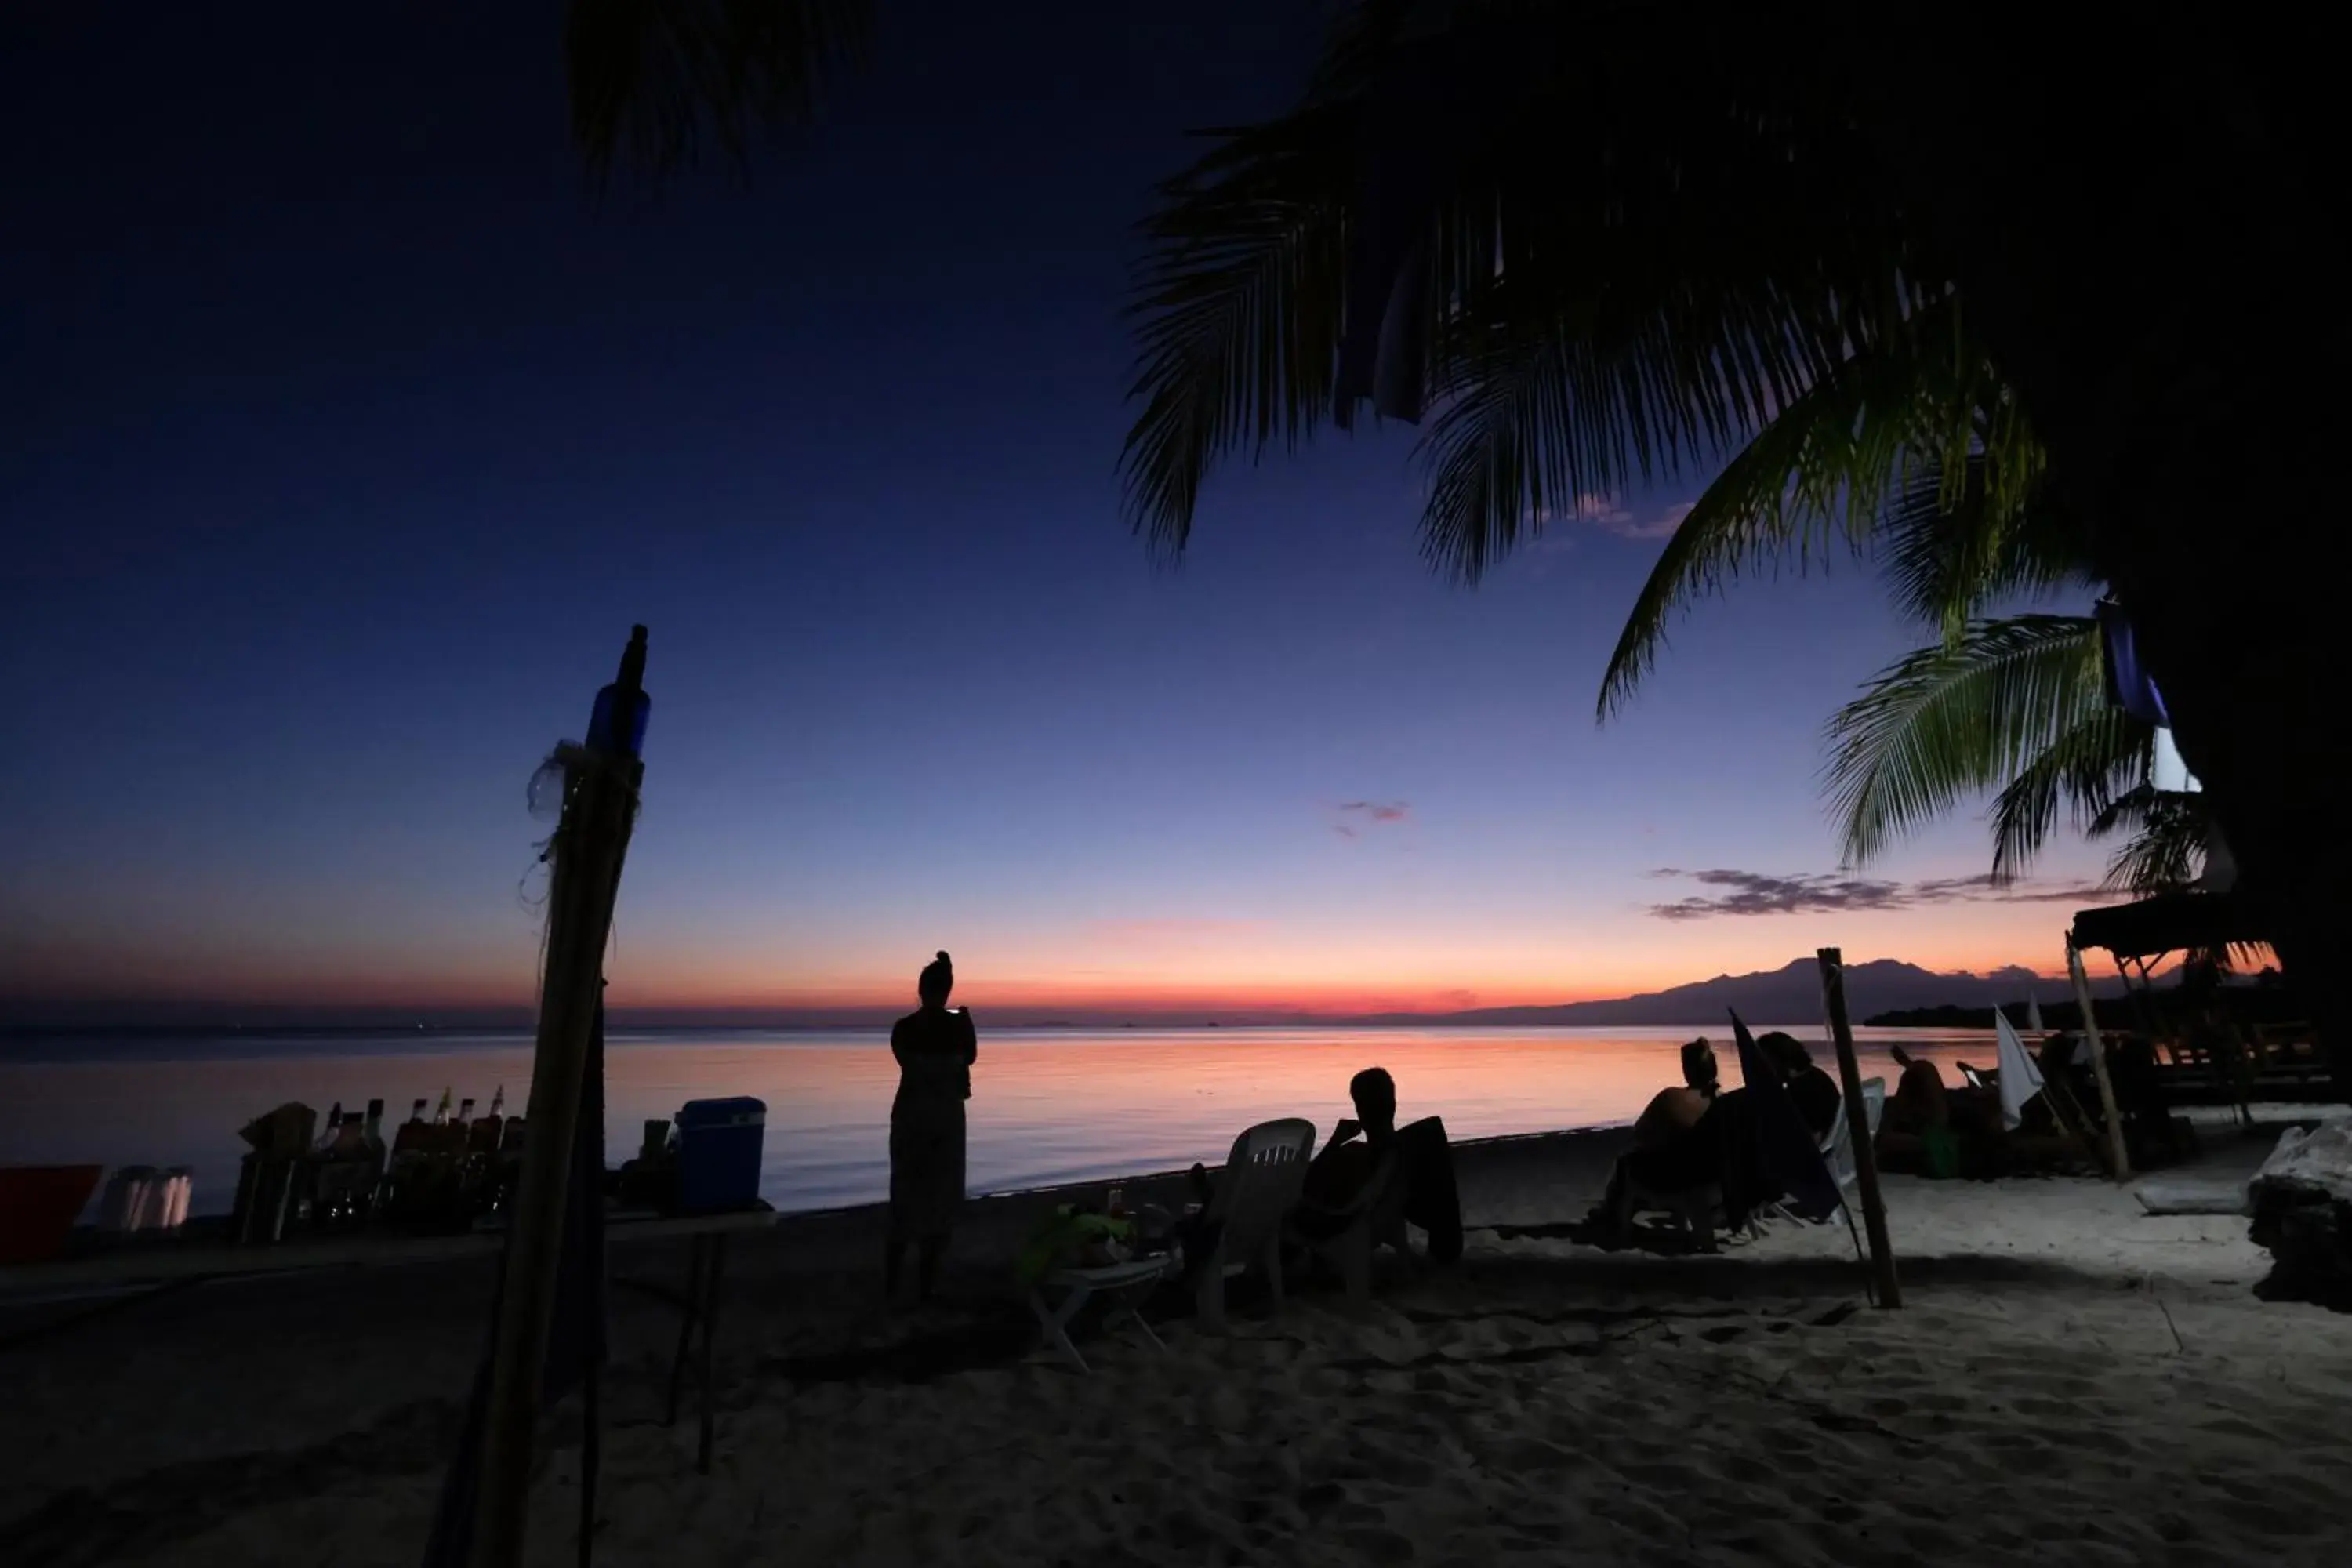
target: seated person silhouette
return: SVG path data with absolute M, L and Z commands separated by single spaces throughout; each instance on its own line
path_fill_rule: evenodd
M 1889 1052 L 1901 1072 L 1895 1089 L 1886 1103 L 1874 1146 L 1882 1169 L 1949 1177 L 1960 1173 L 1962 1156 L 1960 1135 L 1980 1121 L 1983 1106 L 1991 1105 L 1998 1127 L 1998 1097 L 1990 1088 L 1948 1089 L 1934 1063 L 1915 1058 L 1897 1044 Z
M 1935 1064 L 1912 1057 L 1900 1044 L 1890 1047 L 1890 1055 L 1902 1072 L 1895 1092 L 1890 1098 L 1884 1114 L 1883 1131 L 1902 1135 L 1919 1135 L 1932 1129 L 1947 1129 L 1952 1121 L 1948 1092 Z
M 1338 1121 L 1330 1139 L 1313 1159 L 1304 1180 L 1302 1222 L 1311 1231 L 1323 1216 L 1334 1215 L 1355 1202 L 1388 1156 L 1393 1155 L 1396 1168 L 1391 1179 L 1402 1184 L 1402 1218 L 1427 1231 L 1431 1258 L 1444 1263 L 1459 1257 L 1462 1247 L 1461 1207 L 1443 1120 L 1430 1116 L 1399 1129 L 1396 1124 L 1396 1089 L 1387 1070 L 1375 1067 L 1356 1074 L 1349 1087 L 1357 1117 Z
M 1719 1067 L 1710 1041 L 1704 1037 L 1686 1042 L 1680 1049 L 1684 1082 L 1660 1089 L 1634 1123 L 1634 1141 L 1636 1149 L 1665 1148 L 1693 1130 L 1708 1111 L 1718 1090 Z
M 1602 1203 L 1602 1215 L 1607 1231 L 1621 1235 L 1630 1225 L 1634 1188 L 1656 1192 L 1680 1192 L 1717 1181 L 1718 1151 L 1705 1129 L 1717 1101 L 1719 1068 L 1710 1042 L 1702 1037 L 1680 1047 L 1684 1083 L 1660 1089 L 1634 1123 L 1633 1148 L 1617 1160 Z
M 1773 1031 L 1758 1037 L 1755 1043 L 1781 1079 L 1806 1127 L 1817 1143 L 1829 1137 L 1842 1102 L 1842 1093 L 1834 1080 L 1811 1060 L 1809 1050 L 1801 1042 L 1784 1032 Z
M 1357 1115 L 1352 1119 L 1342 1118 L 1335 1126 L 1329 1139 L 1313 1158 L 1303 1184 L 1307 1199 L 1325 1208 L 1340 1208 L 1353 1200 L 1378 1166 L 1380 1156 L 1389 1151 L 1395 1137 L 1395 1089 L 1392 1078 L 1382 1068 L 1371 1068 L 1356 1074 L 1349 1083 L 1349 1095 Z

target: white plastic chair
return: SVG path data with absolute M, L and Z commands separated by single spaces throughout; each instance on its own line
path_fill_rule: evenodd
M 1403 1215 L 1406 1188 L 1403 1163 L 1393 1146 L 1381 1153 L 1364 1184 L 1345 1205 L 1335 1209 L 1306 1205 L 1295 1205 L 1287 1232 L 1314 1253 L 1330 1260 L 1339 1268 L 1349 1304 L 1360 1307 L 1370 1300 L 1371 1253 L 1377 1245 L 1388 1245 L 1404 1252 L 1408 1247 Z M 1297 1220 L 1311 1212 L 1316 1223 L 1302 1227 Z
M 1131 1321 L 1148 1342 L 1164 1353 L 1166 1347 L 1139 1310 L 1140 1299 L 1173 1273 L 1171 1259 L 1162 1255 L 1092 1268 L 1074 1268 L 1056 1270 L 1030 1291 L 1030 1305 L 1047 1342 L 1073 1363 L 1082 1373 L 1091 1369 L 1067 1333 L 1068 1325 L 1093 1297 L 1100 1293 L 1115 1304 L 1104 1325 L 1107 1330 L 1121 1319 Z
M 1297 1203 L 1315 1144 L 1315 1124 L 1303 1119 L 1283 1119 L 1253 1126 L 1236 1138 L 1202 1218 L 1217 1228 L 1209 1252 L 1196 1266 L 1196 1316 L 1205 1331 L 1222 1332 L 1225 1326 L 1224 1282 L 1254 1263 L 1265 1271 L 1277 1312 L 1284 1300 L 1281 1244 L 1284 1219 Z

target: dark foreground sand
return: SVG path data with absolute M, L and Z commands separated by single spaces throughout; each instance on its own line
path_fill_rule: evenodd
M 880 1313 L 871 1212 L 795 1219 L 737 1254 L 721 1338 L 723 1401 L 714 1475 L 694 1474 L 692 1423 L 656 1425 L 675 1320 L 628 1291 L 618 1292 L 598 1559 L 604 1564 L 1285 1563 L 2341 1563 L 2352 1531 L 2352 1319 L 2253 1298 L 2266 1263 L 2235 1217 L 2151 1217 L 2126 1190 L 2083 1179 L 1948 1184 L 1890 1179 L 1890 1210 L 1909 1307 L 1873 1310 L 1844 1232 L 1787 1226 L 1714 1258 L 1601 1253 L 1538 1233 L 1590 1205 L 1621 1136 L 1601 1132 L 1465 1147 L 1465 1207 L 1475 1230 L 1461 1266 L 1436 1271 L 1389 1260 L 1376 1307 L 1354 1317 L 1328 1292 L 1295 1299 L 1278 1320 L 1244 1309 L 1223 1341 L 1169 1322 L 1165 1356 L 1130 1336 L 1090 1342 L 1091 1378 L 1040 1354 L 1025 1310 L 1004 1289 L 1004 1262 L 1042 1199 L 978 1204 L 958 1247 L 954 1303 L 917 1313 Z M 488 1268 L 471 1264 L 205 1288 L 0 1353 L 0 1563 L 414 1564 L 488 1310 Z M 577 1424 L 558 1419 L 538 1490 L 532 1560 L 572 1562 Z M 655 1247 L 615 1253 L 621 1275 L 679 1274 L 683 1256 Z M 2 1335 L 55 1308 L 0 1313 Z

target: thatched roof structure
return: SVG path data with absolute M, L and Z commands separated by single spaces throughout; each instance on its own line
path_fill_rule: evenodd
M 2195 890 L 2162 894 L 2129 904 L 2077 912 L 2069 937 L 2076 949 L 2105 949 L 2119 959 L 2143 959 L 2176 952 L 2254 945 L 2268 942 L 2271 930 L 2253 905 L 2238 893 Z

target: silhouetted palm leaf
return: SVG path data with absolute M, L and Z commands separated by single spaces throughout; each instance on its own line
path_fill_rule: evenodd
M 1853 353 L 1897 330 L 1921 296 L 1864 145 L 1847 125 L 1758 97 L 1750 46 L 1764 22 L 1733 19 L 1698 39 L 1685 37 L 1665 8 L 1599 4 L 1356 6 L 1299 113 L 1226 139 L 1170 188 L 1150 225 L 1136 395 L 1143 403 L 1122 463 L 1130 521 L 1164 550 L 1182 548 L 1206 469 L 1222 457 L 1353 417 L 1336 370 L 1349 315 L 1397 313 L 1393 335 L 1423 358 L 1433 422 L 1422 452 L 1432 479 L 1423 533 L 1432 561 L 1467 579 L 1582 496 L 1652 480 L 1738 446 Z M 1265 312 L 1265 274 L 1236 258 L 1268 254 L 1268 203 L 1289 214 L 1313 213 L 1313 242 L 1282 241 L 1284 289 L 1312 313 L 1296 327 Z M 1380 246 L 1426 271 L 1427 288 L 1390 293 L 1391 274 L 1350 268 Z M 1684 91 L 1658 94 L 1649 52 L 1672 46 Z
M 2078 533 L 2069 531 L 2035 491 L 2005 504 L 1992 496 L 1988 453 L 1981 447 L 1968 454 L 1958 491 L 1941 473 L 1918 471 L 1888 506 L 1874 532 L 1873 549 L 1898 606 L 1953 640 L 1992 602 L 2013 595 L 2091 584 Z M 2038 468 L 2038 449 L 2021 454 Z
M 627 155 L 657 178 L 694 163 L 706 128 L 730 163 L 746 163 L 754 125 L 806 121 L 828 79 L 861 61 L 871 24 L 871 0 L 569 0 L 565 43 L 572 132 L 593 178 L 602 184 L 617 157 Z
M 2047 841 L 2062 812 L 2092 840 L 2129 834 L 2109 862 L 2107 884 L 2142 894 L 2187 886 L 2202 869 L 2206 827 L 2201 800 L 2156 794 L 2149 782 L 2155 731 L 2107 701 L 2095 618 L 2026 616 L 1968 625 L 1958 638 L 1917 650 L 1890 667 L 1831 721 L 1828 779 L 1846 860 L 1856 865 L 1881 852 L 1892 840 L 1987 791 L 1995 792 L 1990 815 L 1994 841 L 1992 880 L 2005 882 L 2023 874 Z
M 1120 458 L 1130 524 L 1165 554 L 1181 553 L 1197 505 L 1199 485 L 1216 457 L 1237 447 L 1259 456 L 1276 439 L 1294 448 L 1329 411 L 1340 321 L 1344 198 L 1354 117 L 1349 111 L 1315 110 L 1254 131 L 1235 132 L 1185 174 L 1162 186 L 1160 209 L 1142 227 L 1151 257 L 1138 280 L 1139 361 L 1130 395 L 1144 402 Z
M 1855 552 L 1863 548 L 1889 500 L 1932 469 L 1940 489 L 1946 450 L 1956 446 L 1965 464 L 1968 396 L 1925 363 L 1914 341 L 1852 356 L 1785 406 L 1734 457 L 1678 525 L 1638 596 L 1603 678 L 1600 703 L 1603 715 L 1623 703 L 1662 648 L 1670 619 L 1697 596 L 1718 590 L 1738 573 L 1793 561 L 1801 568 L 1840 542 Z
M 1603 679 L 1599 706 L 1603 716 L 1622 705 L 1663 647 L 1672 616 L 1746 571 L 1807 566 L 1842 546 L 1857 554 L 1878 543 L 1899 602 L 1953 639 L 1988 600 L 2010 590 L 2063 581 L 2074 563 L 2063 543 L 2034 525 L 2030 507 L 2043 464 L 2041 449 L 1980 350 L 1967 339 L 1957 307 L 1948 299 L 1923 307 L 1877 343 L 1851 356 L 1785 407 L 1724 468 L 1679 523 L 1635 603 Z
M 2087 819 L 2146 774 L 2149 736 L 2105 702 L 2096 622 L 2087 617 L 2029 616 L 1972 625 L 1956 643 L 1920 649 L 1894 663 L 1829 722 L 1832 756 L 1824 775 L 1847 862 L 1866 862 L 1896 838 L 1989 789 L 2001 792 L 1996 805 L 1996 877 L 2011 877 L 2042 846 L 2061 796 L 2079 802 Z
M 2088 836 L 2097 839 L 2128 828 L 2131 837 L 2111 857 L 2105 877 L 2105 885 L 2142 896 L 2191 887 L 2203 872 L 2210 818 L 2197 796 L 2159 795 L 2145 782 L 2119 796 L 2088 826 Z
M 1994 840 L 1993 880 L 2003 883 L 2023 874 L 2047 841 L 2063 805 L 2074 827 L 2087 834 L 2116 798 L 2146 781 L 2152 759 L 2152 731 L 2117 708 L 2106 706 L 2095 666 L 2078 694 L 2079 718 L 2021 766 L 1994 799 L 1991 815 Z

